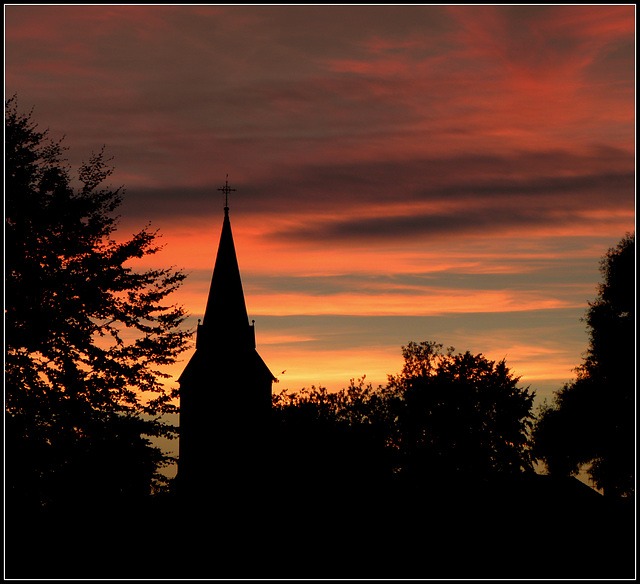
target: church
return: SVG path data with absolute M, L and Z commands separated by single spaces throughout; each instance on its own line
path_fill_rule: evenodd
M 249 321 L 229 215 L 228 194 L 236 189 L 229 188 L 228 179 L 221 189 L 225 195 L 224 216 L 218 250 L 203 318 L 197 327 L 196 350 L 179 378 L 180 390 L 180 438 L 177 482 L 179 491 L 183 497 L 201 498 L 222 487 L 233 493 L 249 484 L 267 463 L 268 424 L 271 405 L 271 388 L 274 377 L 256 350 L 254 323 Z

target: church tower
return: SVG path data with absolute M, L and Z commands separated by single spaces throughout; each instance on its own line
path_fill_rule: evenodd
M 236 491 L 265 469 L 267 426 L 271 405 L 271 386 L 275 379 L 256 350 L 254 325 L 249 323 L 229 216 L 228 195 L 231 190 L 227 181 L 221 190 L 225 193 L 224 217 L 218 251 L 203 319 L 197 326 L 196 350 L 179 379 L 180 389 L 180 433 L 178 475 L 178 487 L 183 497 L 205 497 L 224 488 L 230 491 Z

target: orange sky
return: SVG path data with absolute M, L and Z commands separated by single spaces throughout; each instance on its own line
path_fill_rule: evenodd
M 597 291 L 599 258 L 635 225 L 635 6 L 206 6 L 5 5 L 5 90 L 56 138 L 64 135 L 72 167 L 104 145 L 115 166 L 112 184 L 126 186 L 119 236 L 126 237 L 149 223 L 163 234 L 164 251 L 146 261 L 155 266 L 177 265 L 190 275 L 175 301 L 188 307 L 190 328 L 202 316 L 222 222 L 221 186 L 227 173 L 232 187 L 231 219 L 250 318 L 256 319 L 258 350 L 280 381 L 275 390 L 321 384 L 335 390 L 364 375 L 375 384 L 400 371 L 402 344 L 426 339 L 502 359 L 542 398 L 571 378 L 588 340 L 581 318 Z

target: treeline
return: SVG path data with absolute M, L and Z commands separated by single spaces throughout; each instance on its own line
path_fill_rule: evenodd
M 342 477 L 362 475 L 370 479 L 396 477 L 433 485 L 455 477 L 459 481 L 489 479 L 503 473 L 513 474 L 534 471 L 530 435 L 533 422 L 532 406 L 534 393 L 518 385 L 519 379 L 510 372 L 504 361 L 494 362 L 479 354 L 457 353 L 433 342 L 410 343 L 403 348 L 404 366 L 399 375 L 390 375 L 386 385 L 375 388 L 361 379 L 338 392 L 330 392 L 319 386 L 293 393 L 286 390 L 273 396 L 274 425 L 284 430 L 289 448 L 300 448 L 295 472 L 301 472 L 306 460 L 319 481 L 339 464 Z M 332 469 L 316 462 L 324 458 Z

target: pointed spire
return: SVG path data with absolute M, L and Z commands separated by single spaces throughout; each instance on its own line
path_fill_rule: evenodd
M 225 206 L 225 213 L 218 251 L 212 278 L 202 326 L 209 328 L 213 326 L 221 332 L 228 327 L 236 330 L 248 326 L 249 324 L 240 273 L 229 217 L 229 209 Z
M 255 349 L 254 329 L 249 323 L 238 262 L 229 217 L 229 208 L 225 205 L 223 223 L 217 255 L 202 323 L 197 327 L 196 347 L 223 351 L 234 350 L 243 347 Z M 225 186 L 219 189 L 225 193 L 225 204 L 228 205 L 228 193 L 237 190 L 228 186 L 228 174 Z
M 240 359 L 243 364 L 241 368 L 245 373 L 251 371 L 261 379 L 267 380 L 269 384 L 275 379 L 256 351 L 254 321 L 249 323 L 240 272 L 230 223 L 227 193 L 237 190 L 228 186 L 228 174 L 225 186 L 219 189 L 225 193 L 225 203 L 223 225 L 204 315 L 202 321 L 198 323 L 196 337 L 196 352 L 191 359 L 179 379 L 181 383 L 207 374 L 214 362 L 219 366 L 223 364 L 233 369 L 232 364 Z

